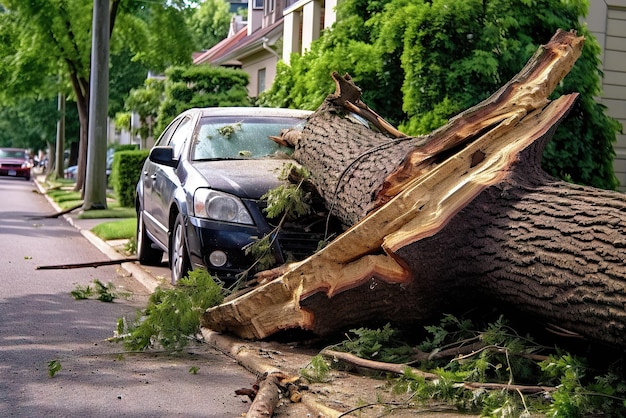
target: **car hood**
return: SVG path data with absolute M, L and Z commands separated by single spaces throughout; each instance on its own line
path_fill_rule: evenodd
M 28 162 L 27 161 L 23 159 L 9 158 L 0 158 L 0 164 L 20 165 L 26 162 Z
M 278 178 L 285 165 L 289 163 L 295 163 L 295 160 L 283 159 L 261 159 L 259 160 L 235 160 L 213 161 L 194 162 L 193 165 L 206 180 L 211 188 L 233 194 L 243 198 L 259 199 L 263 195 L 269 190 L 285 183 Z

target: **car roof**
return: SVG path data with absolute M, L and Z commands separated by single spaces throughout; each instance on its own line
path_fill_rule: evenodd
M 231 116 L 276 117 L 292 117 L 305 118 L 312 114 L 312 111 L 295 109 L 262 107 L 212 107 L 208 108 L 196 108 L 186 111 L 192 113 L 198 113 L 202 116 Z

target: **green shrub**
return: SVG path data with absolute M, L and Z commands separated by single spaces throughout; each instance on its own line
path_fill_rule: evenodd
M 157 135 L 180 113 L 191 108 L 200 107 L 250 106 L 250 101 L 248 97 L 247 86 L 249 79 L 247 74 L 242 70 L 202 65 L 195 65 L 188 67 L 170 67 L 166 72 L 166 76 L 164 97 L 159 110 L 154 134 Z
M 134 207 L 136 185 L 140 177 L 142 168 L 145 161 L 149 154 L 149 150 L 138 150 L 134 151 L 120 151 L 115 153 L 110 180 L 118 200 L 121 207 Z
M 158 287 L 151 296 L 145 309 L 138 312 L 134 320 L 128 321 L 124 318 L 118 319 L 115 342 L 123 342 L 125 348 L 131 351 L 140 351 L 152 348 L 162 348 L 168 350 L 179 350 L 183 348 L 200 333 L 200 323 L 201 317 L 205 310 L 221 303 L 225 295 L 225 290 L 211 276 L 206 270 L 198 269 L 190 272 L 186 277 L 181 279 L 175 289 L 165 289 Z

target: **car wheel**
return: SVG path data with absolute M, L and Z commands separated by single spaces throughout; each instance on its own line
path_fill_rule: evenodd
M 175 285 L 180 279 L 186 276 L 190 269 L 190 264 L 187 252 L 185 236 L 185 230 L 183 216 L 179 213 L 175 221 L 172 231 L 170 253 L 171 283 Z
M 143 218 L 143 210 L 140 209 L 137 214 L 137 232 L 136 236 L 137 244 L 137 257 L 140 263 L 144 265 L 158 265 L 162 262 L 163 251 L 153 248 L 152 247 L 152 241 L 148 236 L 145 230 L 145 226 Z

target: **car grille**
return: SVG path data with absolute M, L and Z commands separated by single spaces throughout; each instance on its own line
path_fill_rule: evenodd
M 323 234 L 311 233 L 304 233 L 285 231 L 280 232 L 277 240 L 285 258 L 287 262 L 303 260 L 314 253 L 318 249 L 320 241 L 324 240 Z
M 286 222 L 282 227 L 278 235 L 277 240 L 281 252 L 286 262 L 299 261 L 304 259 L 316 252 L 320 246 L 320 242 L 324 240 L 325 236 L 326 218 L 319 216 L 312 215 L 299 220 L 295 222 Z M 257 205 L 263 214 L 267 205 L 265 201 L 258 201 Z M 271 227 L 276 227 L 277 219 L 266 219 L 266 220 Z

